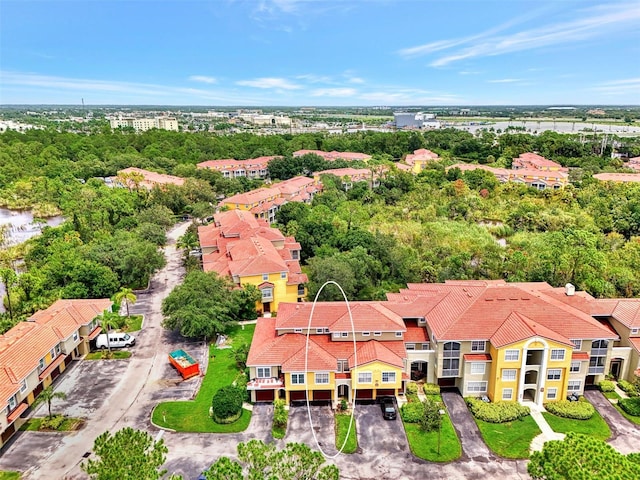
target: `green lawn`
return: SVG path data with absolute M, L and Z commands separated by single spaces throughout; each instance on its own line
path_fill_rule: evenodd
M 444 415 L 440 435 L 440 454 L 438 454 L 438 431 L 425 432 L 421 429 L 419 424 L 411 423 L 404 423 L 404 426 L 411 451 L 415 456 L 428 461 L 435 462 L 449 462 L 457 459 L 462 455 L 461 445 L 451 421 L 448 415 Z
M 626 418 L 631 422 L 635 424 L 640 425 L 640 416 L 633 416 L 624 411 L 619 405 L 615 404 L 613 406 Z
M 67 417 L 63 422 L 60 427 L 56 431 L 71 431 L 76 430 L 83 421 L 82 419 Z M 39 431 L 43 418 L 41 417 L 35 417 L 27 420 L 20 428 L 21 431 Z M 2 480 L 3 476 L 0 476 L 0 480 Z
M 219 349 L 211 345 L 208 369 L 196 398 L 192 401 L 184 401 L 164 402 L 157 405 L 153 410 L 152 419 L 155 424 L 164 427 L 183 432 L 214 433 L 230 433 L 244 431 L 248 426 L 252 413 L 244 409 L 241 416 L 236 422 L 229 424 L 217 424 L 209 416 L 209 410 L 213 396 L 221 387 L 232 384 L 240 372 L 235 361 L 233 348 Z M 256 325 L 248 325 L 243 329 L 239 326 L 229 332 L 227 345 L 232 345 L 245 343 L 250 344 Z
M 520 459 L 529 458 L 530 452 L 529 450 L 531 442 L 541 431 L 532 417 L 529 415 L 519 420 L 498 424 L 486 422 L 474 418 L 479 428 L 485 442 L 490 449 L 498 455 L 505 458 Z
M 111 358 L 109 360 L 127 359 L 131 357 L 131 352 L 122 350 L 112 350 L 111 354 Z M 109 352 L 95 351 L 97 352 L 92 352 L 86 355 L 85 360 L 100 360 L 107 359 L 102 356 L 107 354 Z
M 0 471 L 0 480 L 20 480 L 21 476 L 21 472 L 9 471 Z
M 564 433 L 574 432 L 592 436 L 602 440 L 606 440 L 611 436 L 611 432 L 607 424 L 597 411 L 589 420 L 579 420 L 566 418 L 554 415 L 548 412 L 543 412 L 543 416 L 549 425 L 555 432 Z
M 135 332 L 140 331 L 142 327 L 143 317 L 142 315 L 131 315 L 128 323 L 129 323 L 128 327 L 126 327 L 121 331 L 130 332 Z
M 351 426 L 351 431 L 348 430 L 351 417 L 351 414 L 341 414 L 339 413 L 335 415 L 335 422 L 336 436 L 335 440 L 337 448 L 339 451 L 346 439 L 347 432 L 349 432 L 349 436 L 342 452 L 346 454 L 351 454 L 356 452 L 358 446 L 357 441 L 356 422 L 355 417 Z
M 614 392 L 602 392 L 604 396 L 608 399 L 611 399 L 620 400 L 621 398 L 619 394 L 617 392 L 613 391 Z

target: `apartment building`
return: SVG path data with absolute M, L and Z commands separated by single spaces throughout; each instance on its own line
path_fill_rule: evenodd
M 640 173 L 600 173 L 592 176 L 601 181 L 607 182 L 626 183 L 636 183 L 640 182 Z
M 640 366 L 640 300 L 596 300 L 568 285 L 565 289 L 553 288 L 545 283 L 507 283 L 503 281 L 448 281 L 442 284 L 412 284 L 398 293 L 390 293 L 386 302 L 351 302 L 355 339 L 346 305 L 335 302 L 317 303 L 309 325 L 310 305 L 281 303 L 277 319 L 259 320 L 249 355 L 250 381 L 247 387 L 254 401 L 268 401 L 278 398 L 294 401 L 307 399 L 335 401 L 339 398 L 366 400 L 402 392 L 407 381 L 420 379 L 459 390 L 463 396 L 486 396 L 493 400 L 544 402 L 563 399 L 573 393 L 581 395 L 585 387 L 602 381 L 608 373 L 629 379 Z M 309 333 L 309 348 L 305 343 Z
M 261 297 L 255 306 L 258 311 L 266 313 L 277 312 L 280 302 L 297 302 L 306 296 L 307 275 L 302 273 L 299 261 L 301 247 L 293 237 L 286 237 L 277 229 L 273 228 L 263 219 L 257 219 L 250 212 L 243 210 L 231 210 L 215 214 L 213 224 L 198 227 L 198 235 L 203 255 L 202 260 L 204 272 L 215 271 L 218 275 L 230 277 L 234 283 L 240 286 L 254 285 L 261 291 Z
M 125 169 L 118 171 L 116 181 L 120 184 L 129 188 L 142 187 L 148 190 L 152 190 L 154 186 L 162 186 L 170 184 L 180 186 L 184 184 L 185 179 L 180 177 L 150 171 L 134 167 L 130 167 Z
M 314 180 L 319 183 L 322 175 L 333 175 L 341 179 L 342 187 L 347 191 L 353 188 L 353 183 L 363 182 L 367 182 L 370 188 L 377 188 L 380 184 L 378 175 L 374 171 L 367 169 L 343 168 L 337 169 L 330 169 L 314 173 L 313 176 Z
M 335 151 L 327 152 L 319 150 L 314 150 L 304 149 L 293 152 L 293 157 L 297 157 L 305 155 L 310 154 L 318 155 L 327 161 L 334 161 L 339 159 L 343 160 L 352 161 L 356 160 L 367 161 L 371 158 L 371 156 L 363 153 L 355 152 L 339 152 Z
M 277 156 L 262 156 L 257 158 L 244 160 L 227 159 L 215 160 L 210 160 L 203 162 L 197 164 L 197 168 L 215 170 L 221 172 L 225 178 L 231 178 L 246 177 L 252 179 L 264 179 L 268 177 L 268 163 L 275 158 L 281 158 Z
M 35 313 L 25 322 L 21 322 L 0 337 L 0 399 L 4 402 L 0 415 L 0 448 L 4 445 L 19 428 L 23 422 L 20 417 L 33 403 L 38 394 L 63 372 L 72 360 L 89 352 L 89 342 L 99 334 L 100 328 L 97 318 L 103 311 L 111 308 L 112 302 L 108 299 L 74 300 L 59 300 L 46 309 Z
M 413 154 L 408 154 L 405 158 L 405 163 L 409 166 L 412 173 L 417 174 L 423 171 L 426 167 L 428 163 L 439 160 L 440 159 L 439 155 L 429 150 L 425 149 L 418 149 L 413 152 Z
M 563 188 L 569 184 L 569 178 L 567 172 L 555 170 L 543 170 L 528 168 L 509 169 L 501 168 L 496 168 L 485 165 L 464 163 L 457 163 L 447 168 L 447 171 L 453 168 L 457 168 L 464 172 L 479 169 L 487 171 L 493 174 L 500 183 L 512 182 L 524 184 L 538 190 L 553 189 L 559 189 Z
M 173 131 L 179 131 L 178 123 L 176 117 L 163 117 L 165 116 L 150 118 L 127 117 L 117 116 L 119 117 L 109 119 L 111 128 L 114 129 L 125 127 L 130 127 L 139 132 L 143 132 L 154 128 Z

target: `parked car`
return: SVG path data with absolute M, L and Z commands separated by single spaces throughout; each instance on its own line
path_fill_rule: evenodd
M 115 333 L 108 333 L 108 343 L 107 340 L 107 334 L 101 334 L 97 336 L 96 343 L 96 348 L 100 349 L 129 347 L 135 345 L 135 337 L 127 333 L 121 332 L 117 332 Z
M 381 402 L 381 407 L 384 420 L 395 420 L 397 416 L 395 405 L 392 398 L 384 398 Z

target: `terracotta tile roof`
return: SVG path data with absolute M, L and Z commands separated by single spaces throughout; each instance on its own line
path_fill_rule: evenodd
M 463 357 L 465 361 L 480 362 L 491 362 L 492 358 L 490 354 L 486 353 L 478 353 L 476 354 L 464 354 Z
M 600 181 L 623 182 L 640 182 L 640 174 L 630 173 L 600 173 L 592 176 Z
M 439 155 L 429 150 L 425 149 L 418 149 L 413 152 L 413 154 L 408 154 L 405 159 L 405 162 L 409 165 L 414 165 L 418 161 L 432 161 L 439 160 Z
M 520 154 L 518 158 L 514 158 L 513 161 L 514 168 L 520 166 L 524 168 L 530 167 L 536 169 L 557 168 L 562 170 L 567 171 L 567 169 L 562 167 L 561 165 L 553 161 L 549 160 L 542 156 L 534 153 L 529 152 Z
M 382 342 L 374 340 L 365 342 L 357 342 L 357 355 L 352 354 L 348 359 L 350 368 L 361 366 L 378 361 L 401 368 L 403 368 L 403 358 L 406 358 L 406 352 L 402 344 L 402 354 L 398 356 L 399 350 L 397 349 L 392 350 L 388 344 L 397 342 Z M 355 362 L 357 356 L 357 365 Z
M 572 354 L 571 359 L 574 360 L 583 361 L 587 361 L 591 358 L 588 352 L 574 351 Z
M 367 181 L 378 177 L 371 170 L 367 169 L 343 168 L 337 169 L 331 169 L 313 173 L 314 178 L 318 178 L 322 175 L 335 175 L 341 179 L 346 176 L 350 178 L 350 182 Z
M 570 346 L 574 345 L 569 339 L 546 327 L 537 323 L 523 315 L 513 311 L 490 338 L 491 343 L 494 347 L 498 348 L 536 336 L 542 337 L 560 343 Z
M 25 402 L 23 402 L 14 409 L 7 417 L 7 422 L 10 424 L 14 422 L 20 415 L 26 411 L 29 405 Z
M 251 205 L 266 201 L 275 198 L 279 195 L 279 191 L 271 188 L 260 188 L 244 193 L 240 193 L 224 199 L 220 202 L 220 205 L 233 205 L 237 204 L 244 205 Z
M 255 169 L 260 169 L 264 170 L 268 168 L 268 162 L 276 158 L 282 158 L 277 156 L 263 156 L 252 159 L 241 160 L 231 159 L 210 160 L 198 163 L 196 168 L 203 169 L 212 169 L 220 171 L 233 171 L 241 168 L 246 170 Z
M 406 323 L 406 331 L 404 335 L 404 341 L 410 343 L 412 342 L 417 343 L 425 343 L 430 341 L 427 335 L 427 331 L 425 326 L 419 326 L 413 322 L 411 323 Z
M 619 299 L 611 315 L 611 316 L 619 321 L 629 328 L 640 328 L 640 299 L 636 298 L 637 299 Z
M 12 371 L 7 371 L 4 366 L 0 366 L 0 403 L 4 408 L 4 404 L 8 401 L 8 399 L 14 395 L 19 392 L 20 386 L 20 380 L 16 380 L 15 376 Z
M 57 335 L 62 339 L 66 339 L 82 326 L 87 325 L 98 316 L 102 314 L 105 310 L 110 309 L 113 302 L 109 299 L 63 299 L 57 301 L 45 310 L 41 310 L 33 314 L 29 319 L 41 325 L 46 325 L 54 329 Z
M 67 355 L 61 354 L 56 357 L 39 375 L 39 379 L 42 380 L 51 374 L 55 368 L 56 368 L 61 364 L 63 363 Z
M 328 152 L 317 150 L 310 150 L 304 149 L 293 152 L 294 157 L 302 156 L 308 154 L 314 154 L 319 156 L 323 158 L 328 161 L 332 161 L 337 159 L 350 160 L 367 160 L 371 158 L 371 156 L 366 154 L 355 152 L 338 152 L 336 151 Z
M 317 371 L 335 371 L 337 367 L 337 359 L 325 350 L 317 345 L 310 336 L 308 353 L 306 360 L 308 368 Z M 306 336 L 298 334 L 297 336 L 302 338 L 304 343 L 301 348 L 282 363 L 282 372 L 303 371 L 305 368 Z
M 130 167 L 125 169 L 118 171 L 118 175 L 133 173 L 140 174 L 143 178 L 141 185 L 149 189 L 156 185 L 160 185 L 171 184 L 180 186 L 185 183 L 185 179 L 180 177 L 149 171 L 134 167 Z
M 634 349 L 639 353 L 640 353 L 640 337 L 630 337 L 629 340 Z

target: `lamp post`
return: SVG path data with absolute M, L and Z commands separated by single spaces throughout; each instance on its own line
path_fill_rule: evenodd
M 438 437 L 437 452 L 438 456 L 440 456 L 441 436 L 441 431 L 442 417 L 445 413 L 446 412 L 442 409 L 441 408 L 438 412 L 440 416 L 438 424 Z

